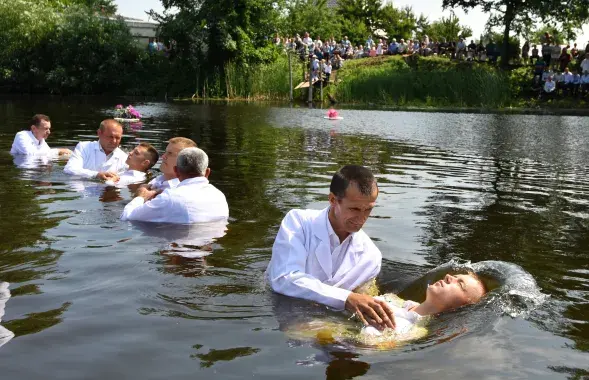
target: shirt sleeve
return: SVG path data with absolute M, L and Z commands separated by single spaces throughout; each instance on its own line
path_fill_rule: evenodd
M 64 172 L 67 174 L 81 176 L 87 178 L 95 178 L 98 173 L 99 172 L 87 169 L 84 169 L 84 151 L 82 143 L 78 143 L 75 148 L 75 149 L 64 168 Z
M 163 220 L 167 214 L 169 206 L 169 196 L 164 192 L 146 203 L 142 197 L 136 197 L 126 205 L 120 218 L 123 221 L 127 220 L 148 221 L 154 222 L 163 221 Z
M 310 274 L 306 273 L 306 263 L 309 253 L 305 246 L 305 238 L 302 223 L 291 210 L 283 220 L 272 249 L 272 258 L 268 268 L 268 277 L 271 287 L 275 292 L 289 296 L 315 301 L 340 310 L 345 308 L 345 303 L 351 291 L 325 284 Z

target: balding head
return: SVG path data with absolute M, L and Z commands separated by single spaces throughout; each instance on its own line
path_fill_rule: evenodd
M 210 170 L 208 167 L 208 156 L 204 151 L 198 148 L 193 147 L 184 149 L 178 154 L 175 170 L 178 177 L 181 181 L 188 178 L 201 177 L 208 177 Z
M 97 132 L 99 138 L 99 142 L 106 155 L 108 155 L 117 148 L 120 144 L 123 132 L 122 124 L 113 119 L 106 119 L 101 122 L 99 128 Z

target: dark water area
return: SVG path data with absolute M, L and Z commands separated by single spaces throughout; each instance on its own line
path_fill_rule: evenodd
M 226 235 L 211 244 L 212 253 L 201 260 L 170 255 L 170 232 L 120 221 L 120 213 L 132 196 L 127 189 L 106 189 L 98 183 L 81 183 L 63 173 L 64 161 L 49 162 L 37 168 L 14 162 L 8 153 L 15 133 L 26 127 L 32 113 L 47 113 L 52 119 L 51 147 L 74 147 L 77 141 L 94 139 L 98 123 L 109 115 L 117 101 L 32 99 L 0 101 L 0 281 L 9 282 L 12 295 L 6 302 L 1 324 L 16 336 L 0 348 L 0 379 L 130 379 L 244 378 L 425 379 L 519 378 L 580 379 L 589 377 L 589 235 L 588 231 L 589 179 L 589 118 L 556 116 L 459 114 L 342 110 L 343 121 L 323 120 L 324 110 L 249 105 L 144 103 L 135 105 L 145 118 L 142 125 L 126 127 L 122 148 L 127 151 L 144 140 L 163 151 L 169 138 L 181 135 L 195 140 L 210 155 L 211 182 L 226 194 L 231 218 Z M 364 228 L 383 253 L 383 268 L 379 281 L 384 291 L 400 291 L 415 278 L 448 261 L 499 260 L 516 264 L 532 275 L 545 299 L 532 306 L 512 303 L 498 310 L 481 306 L 471 318 L 458 315 L 438 323 L 428 338 L 389 350 L 295 341 L 285 333 L 285 324 L 310 310 L 325 314 L 324 309 L 270 293 L 263 278 L 280 220 L 290 208 L 325 208 L 330 178 L 337 168 L 350 162 L 371 167 L 381 186 L 376 208 Z

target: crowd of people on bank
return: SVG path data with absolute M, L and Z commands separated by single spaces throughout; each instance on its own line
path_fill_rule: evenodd
M 554 38 L 546 32 L 542 39 L 542 45 L 540 51 L 536 45 L 532 45 L 531 56 L 528 57 L 529 47 L 527 40 L 522 49 L 522 56 L 525 64 L 532 64 L 534 77 L 532 85 L 532 89 L 540 94 L 540 97 L 545 100 L 553 98 L 558 95 L 569 97 L 582 98 L 589 96 L 589 42 L 585 48 L 585 55 L 578 49 L 576 43 L 562 47 L 556 42 Z
M 425 301 L 421 303 L 406 301 L 398 303 L 386 297 L 378 297 L 362 290 L 364 285 L 372 283 L 381 270 L 382 253 L 362 228 L 374 208 L 379 192 L 375 177 L 369 169 L 355 165 L 345 165 L 335 173 L 331 181 L 327 207 L 322 210 L 290 210 L 282 221 L 272 249 L 272 256 L 266 272 L 266 278 L 271 288 L 278 293 L 319 303 L 340 310 L 346 309 L 354 314 L 365 327 L 362 331 L 368 335 L 395 339 L 398 335 L 383 334 L 387 328 L 406 335 L 423 316 L 435 314 L 478 302 L 487 292 L 486 286 L 474 273 L 450 274 L 428 286 Z M 209 182 L 208 156 L 194 141 L 184 137 L 175 137 L 169 140 L 160 165 L 161 174 L 147 183 L 146 173 L 158 162 L 160 154 L 151 144 L 141 142 L 128 155 L 119 148 L 124 130 L 120 123 L 112 119 L 103 120 L 97 131 L 98 140 L 78 142 L 73 152 L 68 149 L 51 149 L 45 141 L 51 133 L 51 120 L 45 115 L 38 114 L 32 118 L 29 129 L 17 133 L 11 151 L 11 155 L 36 157 L 51 155 L 69 157 L 63 173 L 79 178 L 125 185 L 143 183 L 136 191 L 135 196 L 124 208 L 120 220 L 182 224 L 204 223 L 228 219 L 229 209 L 225 196 Z M 0 307 L 9 296 L 2 298 L 0 283 Z M 10 339 L 10 331 L 5 334 Z

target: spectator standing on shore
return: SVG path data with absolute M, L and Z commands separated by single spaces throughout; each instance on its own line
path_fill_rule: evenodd
M 393 55 L 397 54 L 398 50 L 398 46 L 397 42 L 395 38 L 393 38 L 391 43 L 390 44 L 388 48 L 389 54 Z
M 407 45 L 405 43 L 404 39 L 400 39 L 400 42 L 398 46 L 398 52 L 399 54 L 403 54 L 405 53 L 407 49 Z
M 560 65 L 560 69 L 561 71 L 565 71 L 566 68 L 567 70 L 568 65 L 571 61 L 571 56 L 568 52 L 566 46 L 564 49 L 563 47 L 561 54 L 559 58 Z
M 383 44 L 382 39 L 379 39 L 379 41 L 377 45 L 376 51 L 376 55 L 380 56 L 383 55 Z
M 329 84 L 331 72 L 332 72 L 332 66 L 330 61 L 329 60 L 325 62 L 324 68 L 325 80 L 325 84 Z
M 321 41 L 320 36 L 317 36 L 317 38 L 314 42 L 315 47 L 319 49 L 322 49 L 323 46 L 323 42 Z
M 581 78 L 580 74 L 575 72 L 573 75 L 572 92 L 573 96 L 578 96 L 580 92 Z
M 534 67 L 534 76 L 538 75 L 538 76 L 542 77 L 546 67 L 546 63 L 544 62 L 543 58 L 540 58 L 535 62 Z
M 552 51 L 551 47 L 548 43 L 544 43 L 542 46 L 542 55 L 543 59 L 547 66 L 550 66 L 551 62 L 551 55 Z
M 537 46 L 538 45 L 533 45 L 532 49 L 532 53 L 530 61 L 530 64 L 535 64 L 535 62 L 537 62 L 539 58 L 539 52 Z
M 563 79 L 562 80 L 563 86 L 562 84 L 563 91 L 564 89 L 568 93 L 572 92 L 573 88 L 574 76 L 567 67 L 562 74 Z
M 463 38 L 460 38 L 458 43 L 456 44 L 456 48 L 455 50 L 456 54 L 456 58 L 460 60 L 461 59 L 463 58 L 466 53 L 466 44 Z
M 572 57 L 572 59 L 578 59 L 579 55 L 579 52 L 577 47 L 577 43 L 574 43 L 574 44 L 573 48 L 572 48 L 570 53 Z
M 554 70 L 556 70 L 559 68 L 560 60 L 561 55 L 562 51 L 559 45 L 555 41 L 553 46 L 551 48 L 551 64 Z
M 580 66 L 580 71 L 584 73 L 589 72 L 589 51 L 586 51 L 585 57 L 581 63 Z
M 302 40 L 302 43 L 308 46 L 309 46 L 314 43 L 308 32 L 306 32 L 305 31 L 304 36 Z
M 528 63 L 529 54 L 530 48 L 529 41 L 525 41 L 525 42 L 522 48 L 522 60 L 524 65 L 527 65 Z

